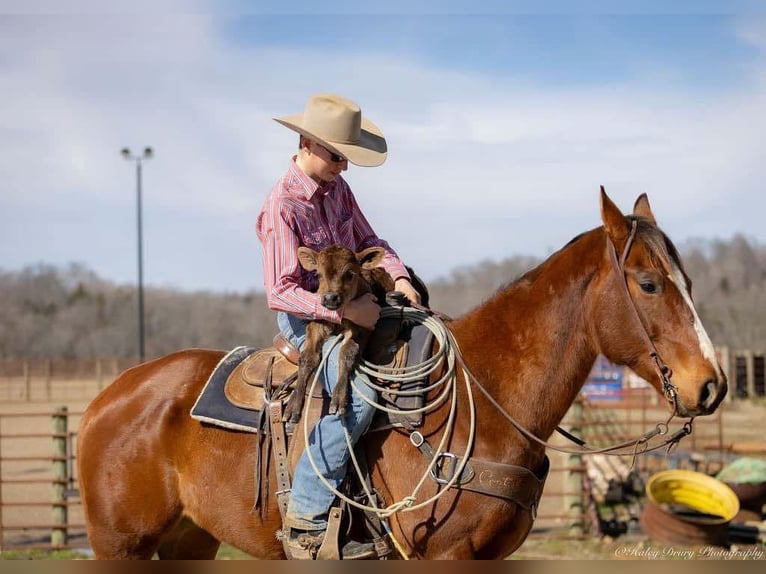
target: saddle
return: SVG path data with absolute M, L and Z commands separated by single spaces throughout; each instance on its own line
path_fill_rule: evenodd
M 298 369 L 297 362 L 299 351 L 279 333 L 274 340 L 274 346 L 258 350 L 248 356 L 233 369 L 226 379 L 224 386 L 224 395 L 231 404 L 240 408 L 253 411 L 261 411 L 264 406 L 264 386 L 275 383 L 288 394 L 292 392 Z
M 241 412 L 251 411 L 256 422 L 255 430 L 259 435 L 255 477 L 256 507 L 268 492 L 268 465 L 273 459 L 277 478 L 276 496 L 280 512 L 284 520 L 289 500 L 290 477 L 305 447 L 304 424 L 312 427 L 327 410 L 329 399 L 321 386 L 312 393 L 309 386 L 301 420 L 295 425 L 283 422 L 282 412 L 297 379 L 299 351 L 280 333 L 275 336 L 272 347 L 251 352 L 243 351 L 244 359 L 233 358 L 223 360 L 216 371 L 222 371 L 216 379 L 223 380 L 223 394 L 228 402 Z M 433 333 L 421 325 L 405 325 L 401 321 L 387 319 L 380 322 L 368 345 L 365 358 L 378 365 L 390 367 L 402 367 L 421 362 L 428 356 L 433 345 Z M 339 535 L 349 522 L 343 506 L 331 508 L 325 540 L 318 554 L 324 558 L 339 559 Z M 362 517 L 362 529 L 373 539 L 376 557 L 386 556 L 391 550 L 385 537 L 384 525 L 377 516 L 365 513 Z M 403 425 L 412 428 L 422 423 L 422 414 L 395 414 L 379 410 L 368 432 Z M 421 406 L 426 398 L 421 394 L 406 396 L 381 392 L 379 399 L 383 404 L 401 409 L 413 409 Z M 348 494 L 361 499 L 362 486 L 346 484 Z M 404 390 L 410 390 L 426 384 L 424 380 L 396 385 Z M 357 459 L 364 462 L 364 453 L 360 443 L 357 447 Z M 215 371 L 208 384 L 217 377 Z
M 272 347 L 256 350 L 247 356 L 228 373 L 223 386 L 225 398 L 238 409 L 261 412 L 267 399 L 277 399 L 285 403 L 293 389 L 298 369 L 299 350 L 279 332 L 274 338 Z M 365 355 L 366 359 L 377 365 L 398 368 L 421 362 L 429 356 L 434 337 L 427 328 L 420 326 L 404 325 L 394 318 L 381 321 L 369 342 Z M 423 405 L 423 395 L 394 395 L 383 391 L 380 398 L 382 404 L 405 412 L 401 414 L 388 413 L 381 411 L 372 424 L 369 431 L 401 426 L 406 423 L 410 426 L 419 426 L 422 422 L 422 414 L 403 414 Z M 425 380 L 391 385 L 391 389 L 411 390 L 424 387 Z M 322 399 L 326 395 L 319 387 L 309 399 Z M 288 434 L 291 434 L 291 425 L 288 425 Z

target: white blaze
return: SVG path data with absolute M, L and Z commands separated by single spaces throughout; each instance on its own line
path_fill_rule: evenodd
M 667 277 L 675 284 L 692 313 L 694 320 L 694 328 L 698 338 L 700 349 L 704 357 L 709 360 L 714 367 L 719 378 L 722 378 L 722 373 L 715 353 L 715 349 L 708 335 L 705 330 L 699 317 L 689 294 L 687 283 L 681 271 L 675 262 L 671 261 L 673 274 Z

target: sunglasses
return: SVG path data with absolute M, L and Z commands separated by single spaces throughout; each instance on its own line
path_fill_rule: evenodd
M 331 151 L 325 147 L 320 144 L 316 144 L 329 154 L 329 158 L 332 162 L 339 163 L 347 160 L 346 159 L 346 158 Z

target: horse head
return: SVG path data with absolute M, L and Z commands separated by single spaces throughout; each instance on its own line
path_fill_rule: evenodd
M 596 281 L 602 282 L 593 316 L 598 318 L 593 326 L 601 353 L 613 362 L 626 365 L 666 396 L 670 405 L 679 415 L 689 417 L 713 413 L 727 392 L 727 381 L 718 361 L 713 345 L 703 326 L 693 303 L 691 281 L 684 270 L 676 248 L 669 239 L 658 227 L 645 193 L 635 201 L 633 215 L 623 215 L 601 187 L 601 214 L 605 239 L 605 257 L 610 262 L 602 266 Z

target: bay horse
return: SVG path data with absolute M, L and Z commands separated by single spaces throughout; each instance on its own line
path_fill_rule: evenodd
M 508 424 L 508 414 L 541 440 L 549 437 L 574 401 L 599 353 L 631 369 L 669 398 L 666 375 L 672 377 L 672 409 L 684 418 L 712 414 L 726 394 L 726 379 L 692 302 L 691 284 L 673 244 L 657 226 L 645 193 L 637 198 L 632 215 L 624 215 L 601 188 L 601 226 L 581 234 L 536 267 L 448 325 L 468 367 L 489 396 L 476 392 L 475 440 L 471 456 L 537 470 L 545 460 L 545 448 Z M 225 352 L 190 348 L 126 370 L 91 402 L 80 422 L 77 457 L 79 481 L 89 540 L 98 559 L 134 559 L 215 558 L 221 540 L 259 559 L 284 559 L 281 542 L 274 535 L 282 524 L 274 496 L 266 501 L 268 513 L 253 511 L 256 435 L 207 426 L 188 415 L 209 375 Z M 533 512 L 507 499 L 459 489 L 449 489 L 429 506 L 392 515 L 389 523 L 402 552 L 413 559 L 497 559 L 506 557 L 521 545 L 533 525 Z M 367 434 L 365 441 L 374 486 L 386 503 L 403 499 L 428 463 L 400 428 Z M 468 433 L 466 389 L 457 387 L 459 411 L 450 441 L 458 449 Z M 420 432 L 427 437 L 438 432 L 447 405 L 426 415 Z M 424 498 L 437 493 L 437 483 L 422 488 Z M 672 371 L 657 369 L 658 356 Z

